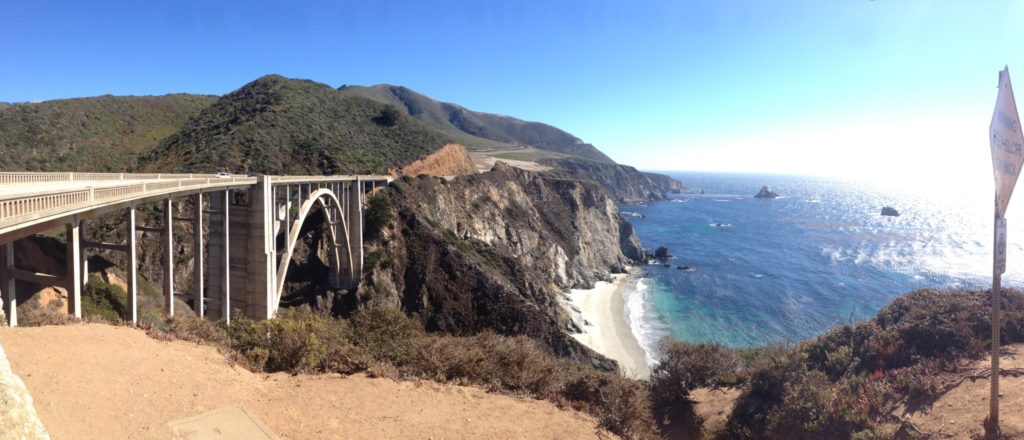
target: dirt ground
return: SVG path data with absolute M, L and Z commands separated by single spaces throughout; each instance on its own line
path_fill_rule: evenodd
M 698 388 L 691 392 L 691 397 L 696 403 L 695 411 L 704 421 L 704 428 L 707 433 L 718 433 L 723 429 L 736 401 L 742 390 L 735 388 L 720 389 Z
M 981 437 L 984 433 L 982 423 L 989 413 L 990 382 L 988 378 L 973 380 L 967 380 L 941 397 L 929 407 L 921 408 L 906 414 L 917 427 L 934 438 L 968 439 Z M 1024 376 L 1014 377 L 1003 375 L 1000 379 L 1000 426 L 1004 437 L 1024 439 Z M 1000 362 L 1000 368 L 1004 370 L 1024 368 L 1024 343 L 1005 347 Z M 989 369 L 990 363 L 987 358 L 974 363 L 971 367 L 978 370 Z
M 25 328 L 0 328 L 0 343 L 7 351 L 13 370 L 21 376 L 34 398 L 38 414 L 53 439 L 166 439 L 172 437 L 167 423 L 221 407 L 240 404 L 283 439 L 387 439 L 392 438 L 583 439 L 616 437 L 597 428 L 597 422 L 587 415 L 559 409 L 549 402 L 491 394 L 477 388 L 443 385 L 431 382 L 404 382 L 360 376 L 259 374 L 232 365 L 213 348 L 180 341 L 170 342 L 153 340 L 140 330 L 95 324 Z

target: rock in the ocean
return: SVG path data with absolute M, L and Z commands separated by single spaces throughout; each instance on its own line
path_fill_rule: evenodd
M 881 213 L 882 216 L 899 216 L 900 214 L 895 208 L 888 206 L 886 206 L 882 208 Z
M 779 197 L 779 195 L 771 189 L 768 185 L 764 185 L 761 189 L 755 196 L 755 198 L 762 199 L 773 199 Z
M 655 250 L 654 254 L 654 258 L 662 262 L 672 257 L 669 253 L 667 247 L 661 246 Z

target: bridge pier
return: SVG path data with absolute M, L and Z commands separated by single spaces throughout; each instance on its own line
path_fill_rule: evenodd
M 2 296 L 0 299 L 3 303 L 3 309 L 9 325 L 13 327 L 17 325 L 17 303 L 15 293 L 15 278 L 13 274 L 15 268 L 14 263 L 14 241 L 0 246 L 0 292 Z
M 82 315 L 81 295 L 82 285 L 81 228 L 79 220 L 76 217 L 73 222 L 66 224 L 66 282 L 65 286 L 67 290 L 68 300 L 68 311 L 71 316 L 80 319 Z
M 274 214 L 274 204 L 271 182 L 266 176 L 259 176 L 256 185 L 249 191 L 249 203 L 240 215 L 235 217 L 239 220 L 238 239 L 232 246 L 234 250 L 240 250 L 244 259 L 244 267 L 238 272 L 234 292 L 235 302 L 234 307 L 239 309 L 247 316 L 253 319 L 270 319 L 276 314 L 277 305 L 274 301 L 276 286 L 276 269 Z
M 203 222 L 203 194 L 199 193 L 194 197 L 193 236 L 193 255 L 194 259 L 193 272 L 193 307 L 194 311 L 199 318 L 205 317 L 204 265 Z
M 173 201 L 169 197 L 164 203 L 164 216 L 162 236 L 162 243 L 164 248 L 163 269 L 163 293 L 165 301 L 166 316 L 173 317 L 174 313 L 174 260 L 173 225 Z
M 128 208 L 127 223 L 126 245 L 127 257 L 127 286 L 128 308 L 125 319 L 130 321 L 133 326 L 138 324 L 138 296 L 137 254 L 136 207 L 133 205 Z
M 231 314 L 230 306 L 231 302 L 231 242 L 230 213 L 231 191 L 218 191 L 210 194 L 210 210 L 206 212 L 211 214 L 208 238 L 208 260 L 209 290 L 211 297 L 208 309 L 209 315 L 213 318 L 223 319 L 230 324 Z

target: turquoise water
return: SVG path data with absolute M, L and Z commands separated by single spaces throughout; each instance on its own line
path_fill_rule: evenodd
M 670 173 L 691 189 L 667 201 L 621 207 L 647 250 L 666 245 L 674 256 L 671 268 L 650 264 L 627 299 L 627 312 L 635 333 L 649 353 L 662 335 L 691 342 L 711 341 L 738 347 L 791 342 L 813 337 L 838 324 L 868 318 L 898 295 L 920 288 L 954 288 L 987 289 L 991 282 L 992 201 L 990 185 L 959 191 L 924 191 L 920 195 L 904 188 L 888 188 L 816 178 L 730 174 Z M 1024 228 L 1010 216 L 1008 266 L 1003 285 L 1020 287 L 1024 278 Z M 766 183 L 783 196 L 774 200 L 758 200 L 751 197 Z M 893 206 L 903 214 L 896 218 L 880 216 L 882 206 Z

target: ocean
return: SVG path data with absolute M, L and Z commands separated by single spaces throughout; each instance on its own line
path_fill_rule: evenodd
M 992 250 L 992 181 L 983 181 L 969 188 L 947 185 L 941 188 L 886 186 L 810 177 L 706 173 L 669 173 L 689 188 L 665 201 L 620 207 L 647 250 L 665 245 L 673 256 L 670 267 L 649 263 L 627 296 L 627 315 L 634 333 L 652 361 L 657 341 L 663 337 L 692 342 L 715 342 L 734 347 L 795 342 L 820 335 L 833 326 L 869 318 L 898 295 L 917 289 L 988 289 L 991 284 Z M 1024 286 L 1024 219 L 1014 222 L 1012 203 L 1008 221 L 1008 267 L 1003 279 L 1004 287 Z M 753 199 L 763 184 L 771 186 L 782 197 L 772 200 Z M 900 212 L 900 217 L 880 216 L 882 206 L 892 206 Z

